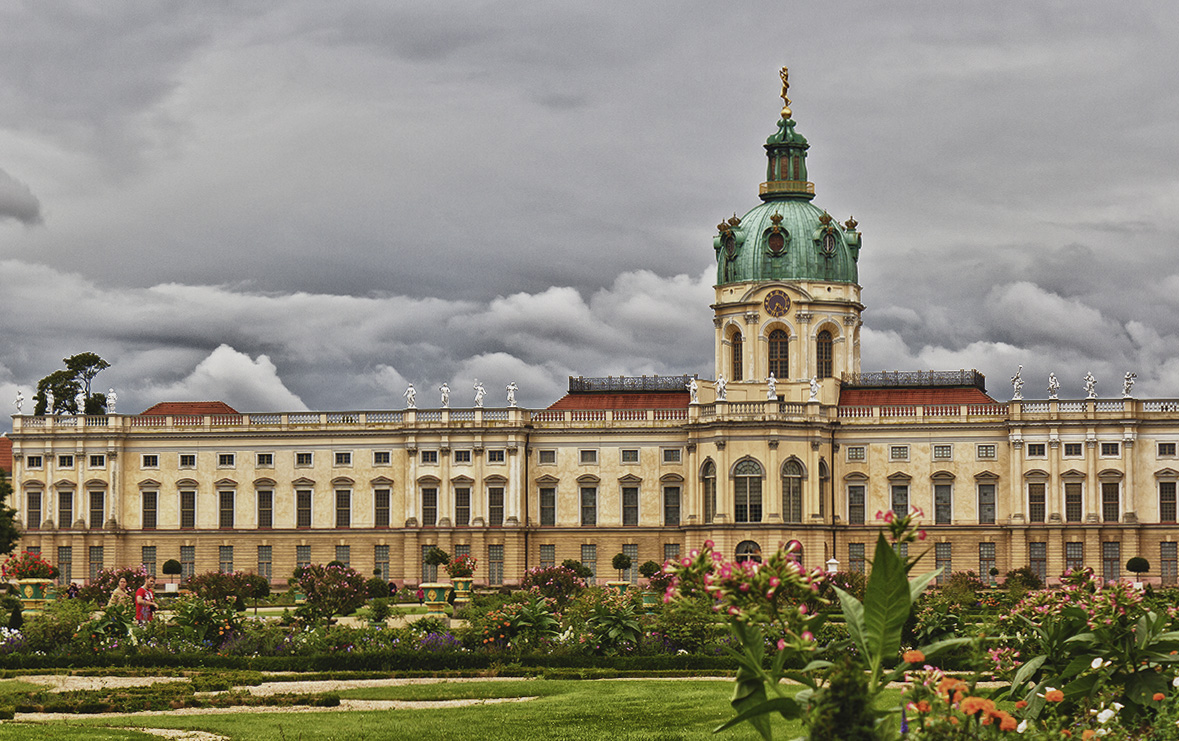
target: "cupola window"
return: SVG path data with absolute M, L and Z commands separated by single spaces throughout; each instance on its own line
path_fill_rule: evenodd
M 735 381 L 739 381 L 743 380 L 743 339 L 740 332 L 735 332 L 732 337 L 731 342 L 731 380 Z
M 776 329 L 770 332 L 768 340 L 769 362 L 768 372 L 778 379 L 785 379 L 789 377 L 788 360 L 788 337 L 785 331 Z
M 833 342 L 831 332 L 824 330 L 818 333 L 816 345 L 817 369 L 817 374 L 818 378 L 829 378 L 833 376 Z

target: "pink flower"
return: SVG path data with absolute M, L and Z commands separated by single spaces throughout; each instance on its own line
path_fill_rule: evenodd
M 784 639 L 779 639 L 777 643 L 777 647 L 779 651 L 784 650 L 786 646 L 786 643 Z
M 875 512 L 875 519 L 879 520 L 884 518 L 884 516 L 883 511 L 879 510 Z
M 805 604 L 801 604 L 798 609 L 800 614 L 805 615 L 808 613 L 808 609 L 806 605 Z
M 912 506 L 912 514 L 918 518 L 921 518 L 925 515 L 922 509 L 916 506 Z
M 709 549 L 713 549 L 714 547 L 714 543 L 711 539 L 707 539 L 704 543 L 704 547 Z
M 740 614 L 740 609 L 735 606 L 731 606 L 728 611 L 730 615 L 732 615 L 736 616 Z
M 780 579 L 777 577 L 772 577 L 769 581 L 770 586 L 776 588 L 780 583 Z
M 892 523 L 895 517 L 895 513 L 891 510 L 888 510 L 884 515 L 883 519 L 885 523 Z
M 685 558 L 681 560 L 681 564 L 683 567 L 687 567 L 691 566 L 691 560 L 687 558 Z
M 750 585 L 747 583 L 742 583 L 739 587 L 740 591 L 744 592 L 748 592 L 750 589 Z
M 922 529 L 918 531 L 918 539 L 919 541 L 923 541 L 926 539 L 927 535 L 926 530 Z
M 808 631 L 804 631 L 801 635 L 801 638 L 806 641 L 813 641 L 814 637 L 812 633 Z

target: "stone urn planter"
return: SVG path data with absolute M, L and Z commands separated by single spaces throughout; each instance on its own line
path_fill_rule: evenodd
M 624 595 L 629 587 L 631 587 L 631 583 L 628 581 L 607 581 L 606 586 L 620 595 Z
M 473 577 L 452 577 L 451 581 L 453 586 L 455 597 L 455 607 L 457 608 L 466 605 L 471 601 L 472 593 Z
M 17 579 L 18 589 L 18 595 L 22 603 L 22 613 L 26 615 L 40 613 L 51 598 L 50 592 L 54 583 L 49 579 Z
M 420 588 L 424 594 L 424 601 L 427 608 L 427 613 L 433 615 L 443 615 L 448 604 L 448 599 L 452 588 L 450 584 L 434 583 L 420 584 Z
M 641 594 L 642 606 L 647 614 L 654 614 L 655 609 L 659 606 L 663 594 L 650 590 L 644 590 Z

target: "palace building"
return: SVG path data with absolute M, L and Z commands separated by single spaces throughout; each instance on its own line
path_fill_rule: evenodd
M 516 584 L 527 569 L 577 559 L 608 579 L 614 554 L 627 553 L 635 565 L 680 556 L 710 538 L 729 557 L 747 558 L 796 540 L 803 565 L 863 571 L 875 541 L 879 511 L 922 509 L 934 565 L 982 573 L 1028 566 L 1051 582 L 1066 569 L 1089 565 L 1108 578 L 1119 578 L 1132 555 L 1149 559 L 1152 579 L 1174 584 L 1177 572 L 1176 486 L 1179 481 L 1179 401 L 1133 399 L 1129 382 L 1120 398 L 1040 399 L 1000 402 L 988 395 L 981 375 L 973 371 L 865 373 L 860 368 L 861 289 L 857 269 L 862 237 L 853 218 L 840 222 L 817 205 L 806 165 L 808 142 L 795 128 L 783 70 L 783 110 L 766 148 L 767 169 L 756 206 L 719 224 L 712 246 L 717 260 L 714 312 L 715 364 L 710 380 L 682 377 L 570 378 L 568 394 L 544 410 L 490 407 L 245 414 L 220 403 L 163 402 L 137 415 L 13 417 L 13 477 L 23 548 L 38 550 L 62 569 L 64 581 L 92 578 L 100 568 L 144 564 L 151 571 L 176 558 L 186 575 L 217 569 L 256 571 L 282 585 L 296 566 L 339 559 L 361 572 L 412 584 L 437 578 L 422 558 L 432 546 L 478 558 L 477 584 Z

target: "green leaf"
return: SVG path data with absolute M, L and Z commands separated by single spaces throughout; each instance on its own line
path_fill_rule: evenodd
M 915 603 L 928 586 L 945 568 L 940 568 L 926 573 L 914 578 L 909 582 L 910 598 L 911 603 Z
M 885 658 L 899 653 L 903 627 L 911 609 L 911 600 L 909 584 L 902 559 L 890 547 L 883 534 L 879 534 L 877 542 L 873 568 L 865 592 L 863 623 L 864 627 L 865 656 L 871 668 L 870 690 L 874 690 L 878 684 L 880 668 Z
M 836 586 L 833 586 L 840 600 L 842 612 L 848 632 L 861 656 L 868 656 L 867 647 L 865 643 L 864 618 L 864 608 L 858 599 Z
M 750 722 L 760 731 L 763 738 L 771 739 L 772 735 L 769 729 L 769 719 L 765 717 L 767 714 L 777 712 L 787 719 L 798 718 L 802 716 L 802 707 L 792 698 L 778 697 L 749 706 L 733 718 L 716 728 L 713 732 L 719 732 L 733 727 L 743 722 Z M 766 731 L 761 731 L 759 720 L 765 722 Z
M 1035 674 L 1045 662 L 1049 658 L 1045 655 L 1040 655 L 1023 664 L 1019 669 L 1012 680 L 1010 691 L 1010 696 L 1014 697 L 1017 691 L 1021 690 L 1025 685 Z

